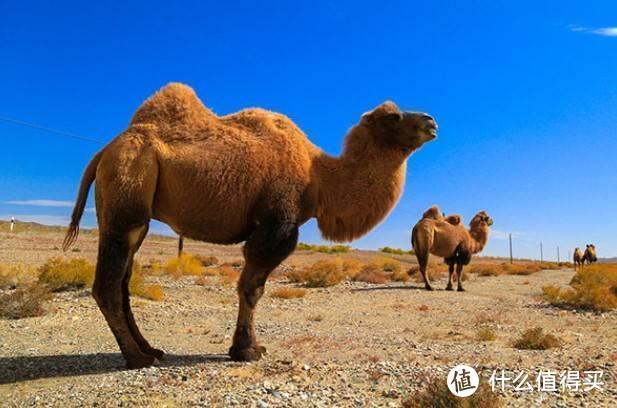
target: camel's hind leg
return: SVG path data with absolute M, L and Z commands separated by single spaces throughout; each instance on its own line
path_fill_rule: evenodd
M 463 267 L 463 263 L 457 263 L 457 271 L 456 269 L 457 277 L 457 291 L 465 291 L 465 290 L 462 285 L 462 279 Z
M 239 309 L 237 324 L 232 345 L 229 351 L 230 357 L 237 361 L 247 361 L 258 360 L 265 351 L 264 347 L 260 346 L 257 342 L 254 327 L 254 312 L 258 301 L 263 294 L 265 283 L 270 272 L 280 264 L 295 248 L 298 237 L 298 225 L 290 221 L 273 219 L 261 223 L 247 241 L 244 248 L 245 265 L 238 283 Z
M 425 284 L 425 288 L 428 290 L 433 290 L 433 289 L 430 283 L 428 274 L 427 270 L 428 266 L 429 256 L 428 250 L 427 252 L 424 252 L 420 253 L 416 252 L 417 260 L 418 258 L 419 268 Z
M 132 274 L 133 260 L 135 254 L 141 245 L 148 231 L 148 226 L 146 226 L 134 229 L 129 235 L 131 246 L 131 252 L 125 276 L 124 276 L 122 289 L 123 291 L 123 308 L 129 327 L 134 338 L 142 352 L 154 356 L 156 359 L 161 360 L 165 353 L 161 350 L 153 348 L 143 336 L 137 326 L 131 309 L 130 300 L 129 285 Z
M 131 263 L 130 259 L 132 255 L 127 233 L 120 234 L 111 232 L 101 232 L 99 247 L 99 258 L 97 263 L 96 274 L 92 292 L 97 303 L 116 339 L 129 368 L 139 368 L 149 366 L 155 363 L 155 357 L 142 351 L 133 333 L 125 312 L 125 307 L 128 302 L 128 295 L 123 288 L 125 278 L 127 274 L 127 269 Z

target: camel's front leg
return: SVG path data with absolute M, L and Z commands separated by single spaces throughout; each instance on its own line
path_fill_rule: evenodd
M 229 351 L 230 357 L 236 361 L 249 361 L 258 360 L 266 350 L 257 343 L 254 327 L 254 314 L 257 303 L 263 294 L 265 283 L 270 272 L 280 264 L 294 249 L 297 243 L 298 235 L 298 227 L 295 223 L 275 219 L 261 223 L 246 243 L 244 248 L 245 266 L 238 282 L 239 310 L 236 330 L 234 336 L 232 345 Z

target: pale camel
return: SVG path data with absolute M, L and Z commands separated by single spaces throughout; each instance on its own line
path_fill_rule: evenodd
M 582 261 L 583 265 L 584 265 L 586 261 L 587 263 L 591 264 L 598 261 L 597 260 L 596 248 L 594 244 L 586 244 L 586 249 L 584 253 Z
M 488 241 L 489 231 L 493 221 L 485 211 L 481 211 L 471 220 L 469 231 L 462 225 L 453 225 L 445 220 L 437 220 L 429 218 L 422 218 L 414 227 L 412 233 L 412 245 L 418 260 L 420 270 L 427 290 L 433 290 L 427 274 L 427 268 L 430 254 L 444 258 L 445 263 L 449 264 L 449 278 L 446 290 L 452 290 L 452 278 L 456 264 L 458 291 L 464 291 L 461 281 L 463 266 L 470 263 L 472 255 L 482 251 Z
M 262 295 L 267 277 L 296 247 L 299 226 L 314 217 L 324 237 L 333 241 L 350 241 L 363 235 L 383 219 L 398 201 L 404 184 L 407 158 L 425 143 L 435 138 L 437 126 L 432 117 L 424 113 L 402 112 L 389 101 L 362 116 L 346 137 L 343 154 L 337 158 L 327 155 L 309 141 L 302 131 L 286 116 L 259 109 L 249 109 L 230 115 L 219 117 L 205 107 L 188 86 L 171 83 L 146 101 L 135 114 L 128 128 L 93 157 L 83 176 L 64 247 L 68 248 L 76 237 L 90 186 L 96 178 L 95 198 L 99 230 L 99 249 L 93 295 L 117 340 L 129 368 L 150 366 L 165 354 L 150 346 L 137 327 L 130 308 L 128 287 L 133 259 L 147 233 L 150 219 L 154 218 L 167 224 L 182 237 L 221 244 L 244 243 L 245 265 L 238 282 L 239 310 L 236 328 L 229 354 L 233 360 L 257 360 L 266 351 L 256 340 L 253 316 L 256 304 Z
M 583 268 L 582 267 L 584 263 L 584 255 L 582 251 L 578 246 L 574 251 L 573 259 L 574 267 L 575 265 L 575 270 L 579 270 Z

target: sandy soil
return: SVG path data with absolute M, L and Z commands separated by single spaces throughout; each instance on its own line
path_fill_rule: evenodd
M 598 314 L 566 311 L 547 306 L 539 297 L 541 286 L 549 284 L 567 285 L 574 271 L 542 271 L 529 276 L 471 277 L 466 284 L 467 292 L 425 291 L 416 282 L 375 285 L 347 282 L 328 289 L 308 289 L 305 298 L 286 300 L 269 297 L 273 288 L 293 285 L 283 280 L 270 281 L 256 313 L 259 341 L 268 348 L 268 354 L 258 363 L 233 363 L 225 355 L 231 343 L 238 303 L 234 288 L 220 285 L 213 277 L 207 286 L 196 286 L 190 276 L 176 281 L 164 276 L 150 278 L 163 286 L 167 298 L 162 302 L 133 299 L 134 312 L 144 335 L 155 345 L 169 353 L 160 367 L 129 371 L 125 370 L 114 339 L 88 290 L 59 293 L 51 303 L 52 311 L 43 317 L 0 321 L 0 399 L 2 405 L 99 406 L 204 406 L 400 406 L 405 398 L 421 390 L 429 377 L 445 378 L 449 369 L 462 362 L 477 368 L 486 382 L 494 369 L 522 370 L 534 377 L 541 370 L 603 370 L 604 391 L 553 393 L 539 392 L 505 393 L 504 400 L 508 406 L 615 406 L 617 400 L 615 381 L 617 373 L 617 312 Z M 0 263 L 28 262 L 36 266 L 52 255 L 59 255 L 59 234 L 12 236 L 0 235 Z M 520 351 L 511 346 L 524 330 L 538 326 L 565 342 L 561 348 L 544 351 Z M 172 256 L 175 252 L 175 240 L 148 240 L 139 256 L 144 261 Z M 218 247 L 188 242 L 187 251 L 214 255 L 225 261 L 240 258 L 239 247 Z M 81 251 L 69 254 L 94 260 L 95 237 L 84 235 L 77 244 Z M 292 266 L 332 255 L 299 253 L 286 262 Z M 497 335 L 496 341 L 480 342 L 476 334 L 479 328 L 491 328 Z M 367 261 L 374 255 L 369 252 L 355 252 L 350 255 Z M 435 282 L 437 288 L 444 288 L 445 280 Z

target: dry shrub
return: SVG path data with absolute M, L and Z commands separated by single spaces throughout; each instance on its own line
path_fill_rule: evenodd
M 382 269 L 378 264 L 372 263 L 367 263 L 362 269 L 358 275 L 353 279 L 356 281 L 364 282 L 372 284 L 383 284 L 387 282 L 388 278 Z
M 447 265 L 438 263 L 429 263 L 427 266 L 427 270 L 428 276 L 430 280 L 440 279 L 448 275 L 448 269 Z M 419 266 L 412 266 L 408 271 L 408 276 L 414 276 L 416 282 L 424 282 L 421 274 L 419 270 Z
M 320 260 L 316 262 L 311 266 L 307 268 L 297 269 L 291 271 L 286 275 L 291 282 L 303 283 L 308 287 L 328 287 L 333 286 L 341 282 L 345 277 L 345 273 L 343 270 L 343 263 L 340 258 L 336 258 L 333 260 Z
M 37 271 L 32 267 L 22 265 L 10 266 L 0 265 L 0 290 L 13 289 L 24 283 L 36 280 Z
M 59 291 L 83 288 L 91 286 L 94 280 L 95 266 L 84 259 L 63 259 L 58 257 L 50 258 L 50 259 L 39 268 L 39 283 L 47 285 L 53 291 Z
M 470 273 L 474 273 L 480 276 L 497 276 L 502 275 L 503 271 L 499 264 L 495 263 L 479 263 L 477 264 L 471 264 L 468 269 Z
M 129 284 L 129 294 L 155 301 L 162 301 L 164 298 L 164 292 L 161 286 L 156 284 L 152 285 L 147 285 L 144 280 L 143 274 L 143 270 L 139 262 L 135 261 L 134 260 L 131 277 Z
M 483 328 L 478 330 L 476 334 L 479 341 L 494 341 L 497 337 L 495 333 L 491 329 L 487 328 Z
M 217 257 L 213 256 L 208 256 L 196 255 L 195 258 L 205 267 L 217 265 L 219 264 L 219 261 Z
M 199 276 L 204 274 L 204 268 L 199 259 L 188 253 L 182 253 L 179 257 L 171 258 L 164 266 L 164 270 L 176 279 L 179 279 L 182 275 Z
M 46 301 L 50 300 L 53 296 L 47 286 L 36 283 L 32 283 L 16 290 L 10 293 L 0 295 L 0 317 L 7 319 L 16 319 L 41 316 L 45 313 L 44 305 Z
M 345 275 L 348 279 L 354 279 L 360 272 L 362 268 L 362 262 L 356 259 L 348 258 L 350 259 L 342 259 L 342 268 Z
M 207 278 L 206 280 L 205 276 L 200 276 L 196 278 L 195 283 L 196 285 L 201 286 L 205 286 L 207 283 Z
M 429 380 L 426 386 L 423 390 L 408 397 L 402 401 L 403 408 L 423 408 L 428 407 L 451 408 L 487 408 L 485 407 L 497 408 L 503 406 L 503 402 L 497 393 L 493 392 L 487 384 L 481 381 L 478 388 L 474 394 L 465 398 L 458 397 L 451 393 L 447 385 L 447 380 L 444 378 L 434 378 Z
M 281 287 L 271 292 L 270 296 L 276 298 L 285 299 L 300 298 L 305 296 L 306 291 L 301 288 L 293 288 Z
M 398 248 L 393 248 L 386 246 L 387 247 L 379 248 L 379 251 L 384 253 L 396 255 L 403 255 L 410 254 L 408 255 L 413 255 L 416 253 L 412 250 L 405 250 Z
M 351 247 L 343 245 L 334 245 L 330 246 L 324 245 L 318 245 L 308 244 L 301 242 L 296 246 L 296 250 L 305 251 L 313 251 L 322 253 L 331 254 L 346 253 L 351 251 Z
M 372 262 L 379 266 L 383 271 L 388 272 L 399 272 L 402 268 L 400 262 L 394 259 L 387 257 L 375 257 Z
M 542 327 L 535 327 L 537 328 L 530 329 L 524 332 L 521 337 L 514 342 L 514 347 L 518 349 L 535 350 L 544 350 L 561 346 L 561 341 L 556 337 L 550 334 L 544 334 Z
M 226 286 L 234 284 L 238 279 L 241 273 L 236 269 L 232 267 L 226 266 L 221 266 L 218 272 L 221 279 L 221 283 Z
M 561 289 L 551 285 L 542 288 L 544 297 L 548 302 L 556 306 L 594 310 L 603 312 L 617 308 L 617 265 L 611 264 L 597 264 L 586 266 L 584 270 L 579 272 L 575 275 L 570 283 L 571 288 Z

